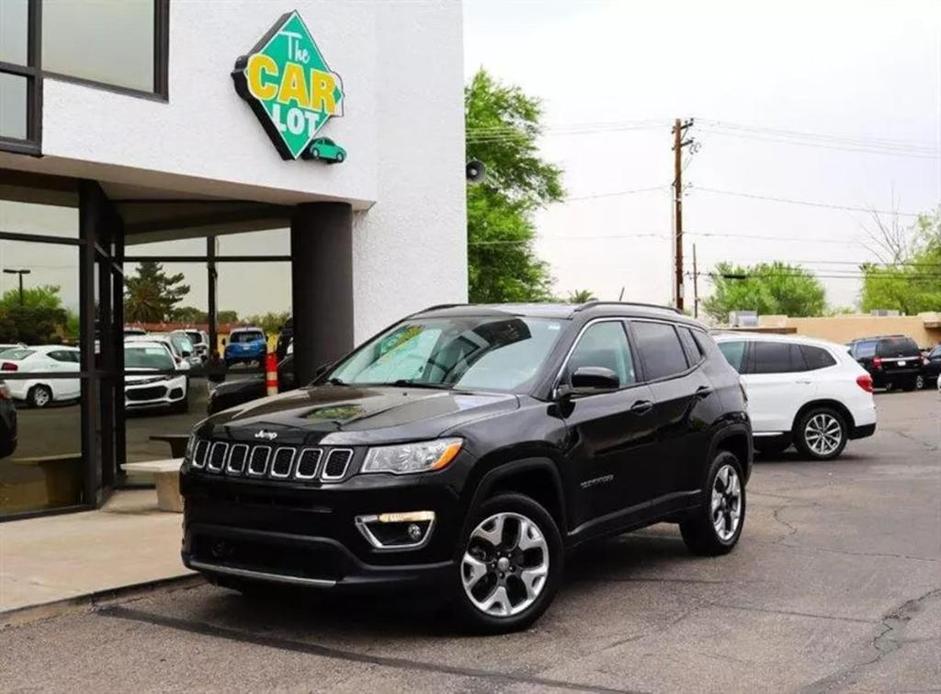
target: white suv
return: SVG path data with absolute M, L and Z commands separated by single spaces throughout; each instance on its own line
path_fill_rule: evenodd
M 740 373 L 746 390 L 756 449 L 765 454 L 781 453 L 792 444 L 806 457 L 819 460 L 830 460 L 840 455 L 848 440 L 872 436 L 877 424 L 871 377 L 848 353 L 845 346 L 810 338 L 769 334 L 723 333 L 714 336 L 727 361 Z

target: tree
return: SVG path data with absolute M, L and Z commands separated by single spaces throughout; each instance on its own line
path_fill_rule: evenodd
M 125 281 L 125 319 L 129 322 L 162 322 L 170 318 L 174 308 L 189 292 L 189 286 L 181 284 L 184 278 L 184 274 L 166 275 L 161 263 L 153 261 L 144 261 L 139 264 L 136 276 L 127 277 Z
M 68 333 L 69 313 L 63 308 L 58 286 L 44 285 L 39 287 L 24 288 L 21 305 L 19 289 L 12 289 L 5 292 L 0 297 L 0 342 L 12 343 L 21 342 L 32 345 L 61 342 L 61 333 Z
M 175 308 L 171 311 L 170 319 L 175 322 L 194 324 L 203 324 L 208 322 L 208 313 L 198 308 L 187 306 Z
M 861 297 L 861 308 L 867 312 L 876 309 L 898 310 L 907 315 L 913 315 L 925 311 L 941 311 L 941 215 L 937 214 L 931 215 L 921 215 L 905 234 L 895 234 L 890 263 L 886 265 L 864 264 L 861 268 L 864 275 Z
M 537 258 L 532 247 L 535 231 L 533 213 L 539 208 L 564 198 L 560 169 L 539 157 L 536 143 L 541 131 L 542 106 L 539 100 L 525 95 L 519 87 L 502 85 L 481 68 L 465 89 L 466 151 L 468 160 L 480 160 L 486 167 L 486 178 L 481 182 L 469 185 L 467 190 L 469 295 L 472 302 L 542 301 L 549 300 L 552 281 L 547 264 Z
M 589 290 L 573 290 L 568 297 L 567 302 L 571 304 L 582 304 L 596 299 L 595 295 Z
M 247 324 L 261 328 L 267 334 L 276 334 L 280 332 L 281 327 L 291 316 L 290 312 L 267 312 L 266 314 L 250 316 L 244 320 Z
M 752 310 L 762 314 L 782 314 L 799 317 L 820 315 L 825 310 L 825 291 L 819 280 L 801 267 L 779 262 L 763 263 L 752 266 L 740 266 L 725 262 L 717 264 L 713 272 L 714 292 L 703 303 L 704 310 L 717 321 L 727 321 L 729 312 L 739 310 Z

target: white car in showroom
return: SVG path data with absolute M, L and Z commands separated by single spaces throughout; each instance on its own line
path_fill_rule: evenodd
M 76 348 L 59 345 L 44 345 L 7 349 L 0 356 L 0 372 L 13 373 L 35 373 L 38 377 L 27 379 L 7 379 L 7 385 L 12 397 L 16 400 L 24 401 L 33 407 L 42 408 L 56 402 L 79 400 L 81 393 L 81 382 L 79 378 L 50 378 L 59 374 L 76 373 L 80 371 L 80 351 Z
M 871 376 L 848 354 L 845 346 L 818 339 L 774 334 L 721 333 L 714 336 L 726 359 L 739 372 L 747 394 L 755 447 L 761 454 L 781 453 L 793 444 L 804 457 L 818 460 L 830 460 L 840 455 L 849 440 L 872 436 L 876 426 L 876 413 Z
M 136 340 L 125 342 L 124 349 L 125 385 L 125 410 L 152 408 L 167 408 L 179 412 L 185 412 L 188 408 L 188 379 L 185 371 L 180 370 L 166 344 L 160 341 L 145 341 Z

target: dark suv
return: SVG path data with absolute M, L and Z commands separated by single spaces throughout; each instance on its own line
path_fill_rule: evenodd
M 919 348 L 912 338 L 904 335 L 888 335 L 853 340 L 849 346 L 851 356 L 869 373 L 873 380 L 873 386 L 885 388 L 900 387 L 908 391 L 916 389 L 923 372 L 924 359 Z
M 267 582 L 336 589 L 422 587 L 452 599 L 457 613 L 478 630 L 497 632 L 526 627 L 546 609 L 560 584 L 565 553 L 584 542 L 665 521 L 678 523 L 688 548 L 699 555 L 729 553 L 742 532 L 752 455 L 751 430 L 740 380 L 701 325 L 666 308 L 592 302 L 583 306 L 451 305 L 428 308 L 388 328 L 323 373 L 311 386 L 216 414 L 195 427 L 181 471 L 181 488 L 185 501 L 183 561 L 219 584 L 248 592 Z

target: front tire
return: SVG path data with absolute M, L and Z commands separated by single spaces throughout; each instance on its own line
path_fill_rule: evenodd
M 700 556 L 719 556 L 729 553 L 736 545 L 741 535 L 745 520 L 746 498 L 743 470 L 737 457 L 729 451 L 720 451 L 713 460 L 708 472 L 700 506 L 686 519 L 680 522 L 681 535 L 689 551 Z
M 811 409 L 800 418 L 795 432 L 795 444 L 800 453 L 805 457 L 815 460 L 831 460 L 839 456 L 845 447 L 848 440 L 848 429 L 844 418 L 838 411 L 825 407 Z
M 524 629 L 534 623 L 550 605 L 561 581 L 563 570 L 562 538 L 556 522 L 545 508 L 529 497 L 518 494 L 501 494 L 484 502 L 471 515 L 462 539 L 461 552 L 454 575 L 455 608 L 461 621 L 471 630 L 480 633 L 505 633 Z
M 31 388 L 27 394 L 27 398 L 30 405 L 35 408 L 44 408 L 51 404 L 53 400 L 53 395 L 51 390 L 48 386 L 42 385 L 36 385 Z
M 926 385 L 927 385 L 925 377 L 922 375 L 917 375 L 914 381 L 914 389 L 921 390 L 925 389 Z

